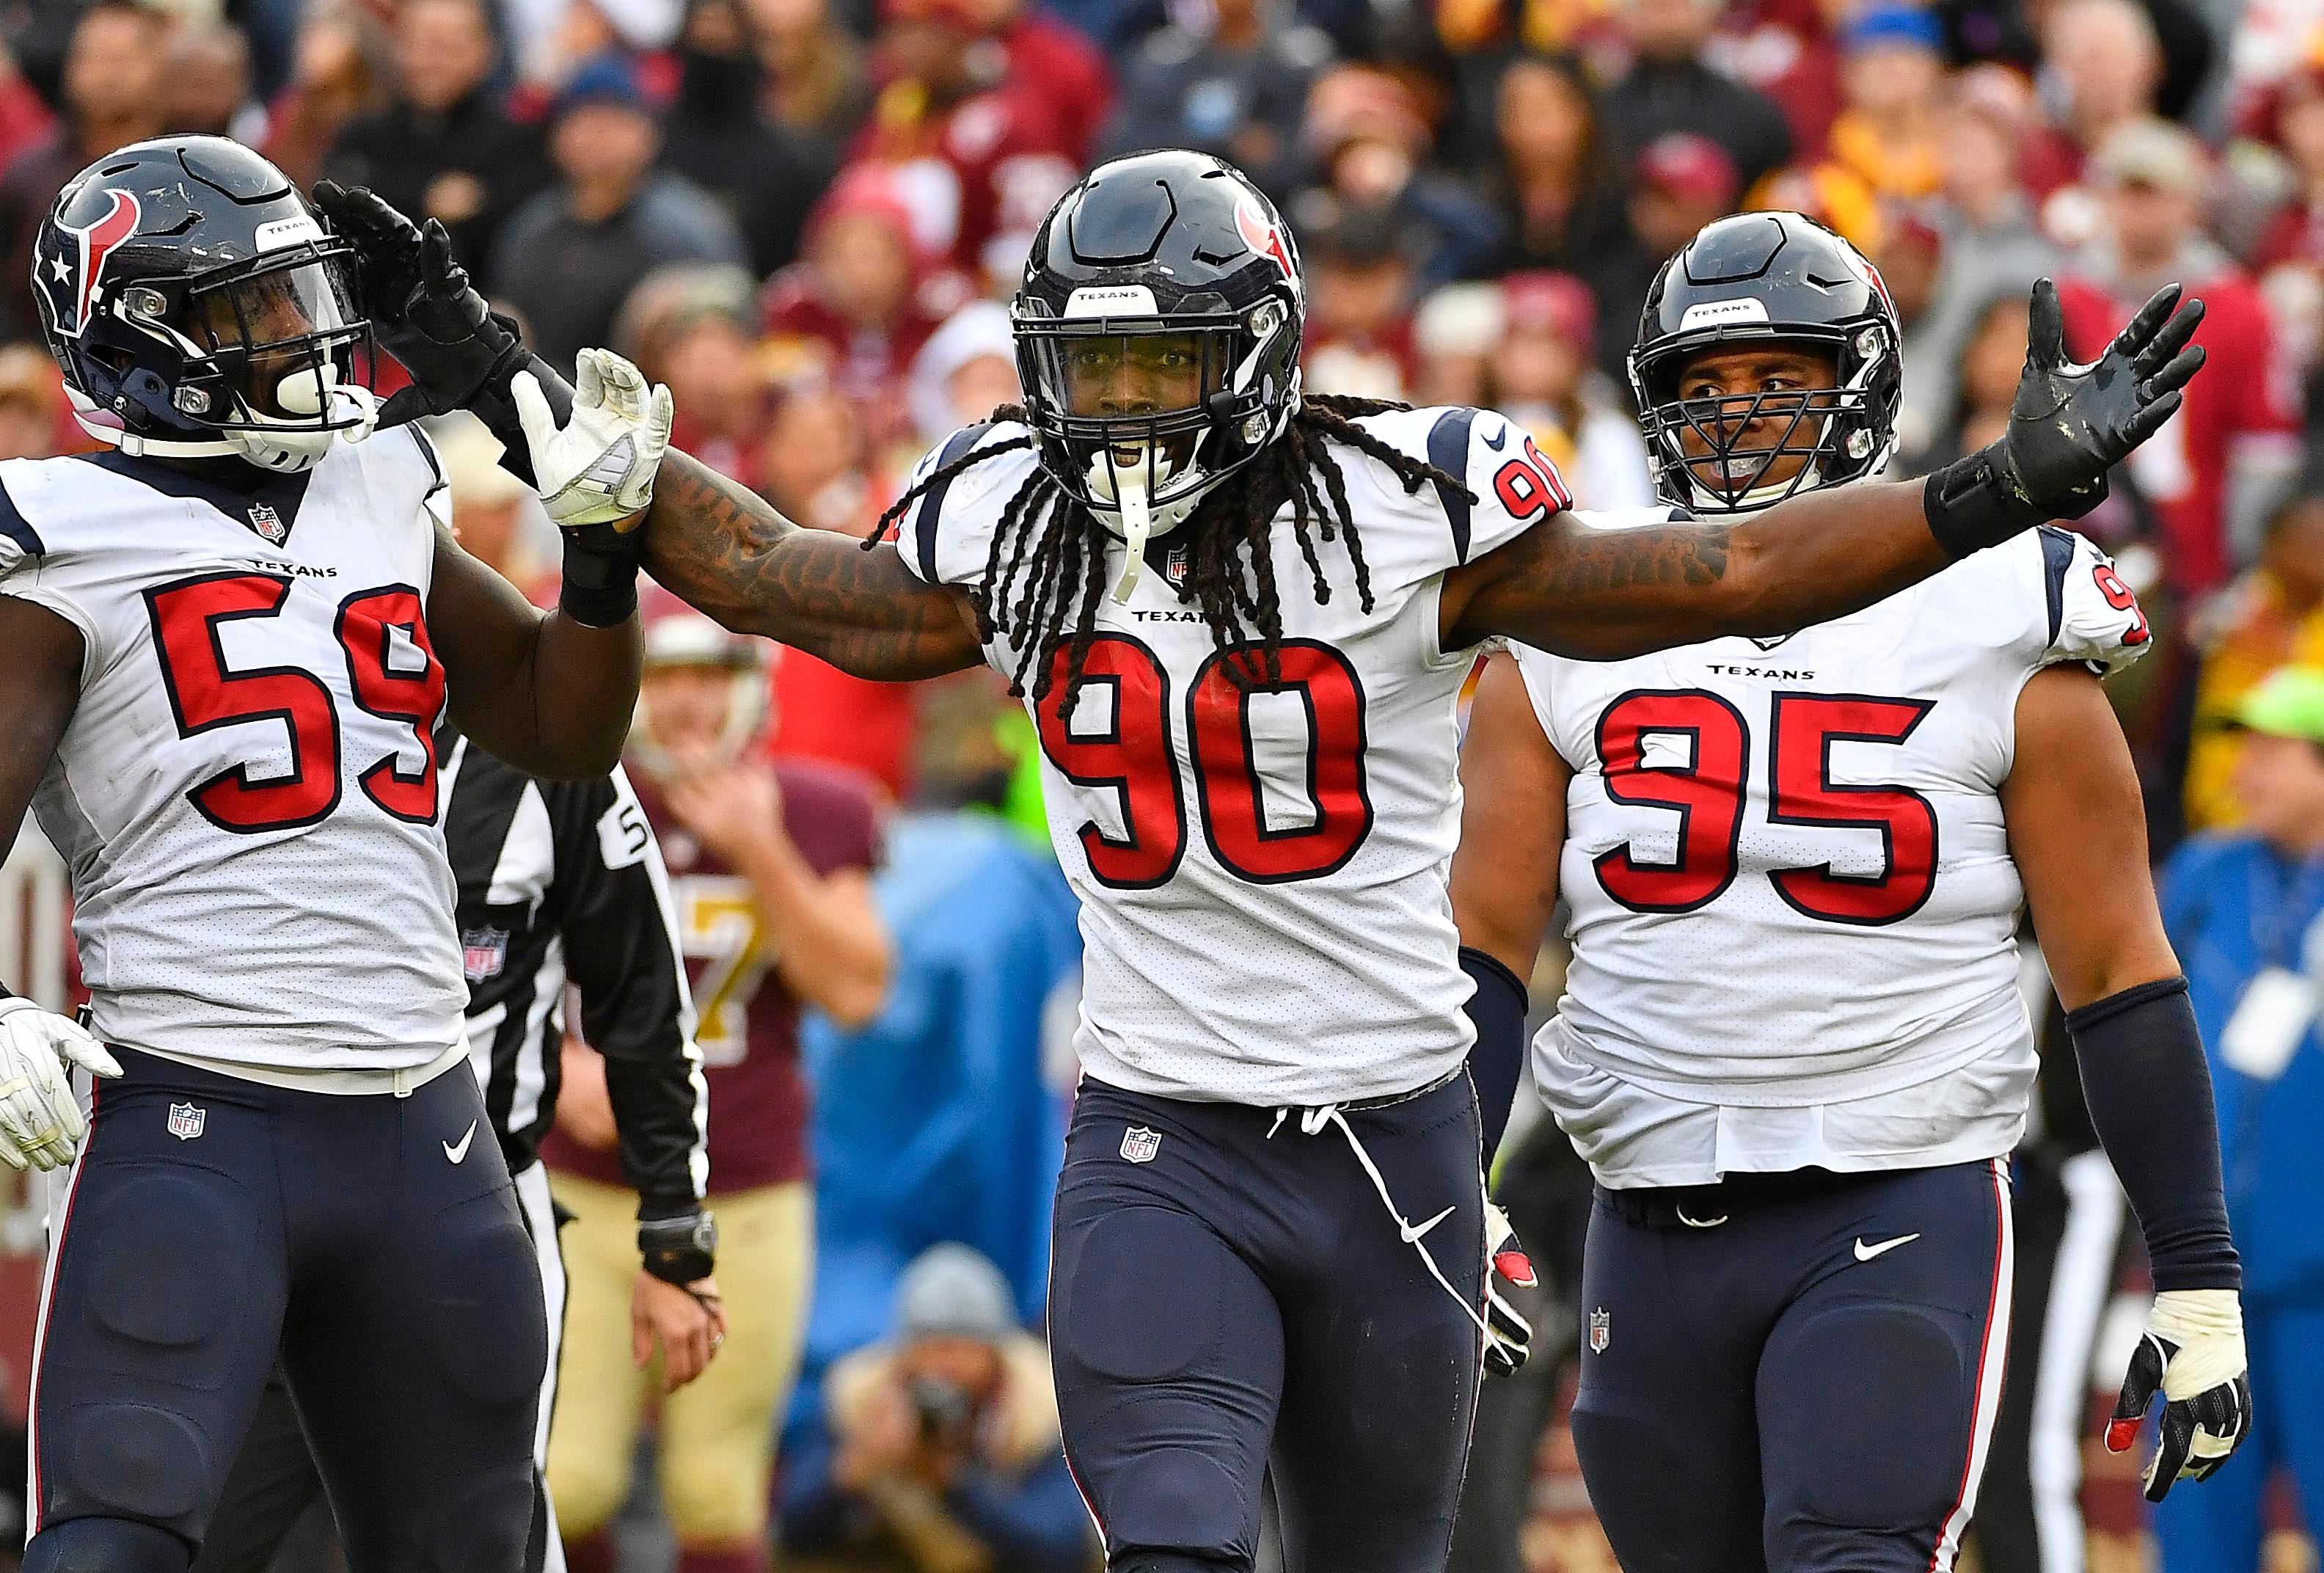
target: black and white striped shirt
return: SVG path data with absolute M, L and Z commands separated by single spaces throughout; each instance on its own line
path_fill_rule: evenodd
M 706 1181 L 707 1094 L 663 859 L 623 773 L 576 782 L 532 778 L 477 747 L 447 725 L 438 737 L 445 798 L 443 833 L 457 886 L 457 921 L 469 995 L 466 1022 L 471 1058 L 512 1174 L 530 1167 L 554 1119 L 567 976 L 579 993 L 585 1038 L 604 1056 L 624 1176 L 641 1197 L 643 1217 L 676 1216 L 699 1206 Z

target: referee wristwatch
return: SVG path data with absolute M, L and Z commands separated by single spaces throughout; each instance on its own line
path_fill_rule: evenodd
M 698 1209 L 675 1217 L 641 1220 L 638 1230 L 638 1245 L 645 1271 L 659 1280 L 684 1288 L 713 1274 L 718 1235 L 714 1216 L 707 1210 Z

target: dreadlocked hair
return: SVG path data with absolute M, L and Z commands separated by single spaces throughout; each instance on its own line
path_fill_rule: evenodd
M 1393 447 L 1356 422 L 1356 418 L 1409 408 L 1402 403 L 1352 396 L 1309 393 L 1276 440 L 1236 477 L 1204 497 L 1181 529 L 1187 570 L 1176 595 L 1198 606 L 1219 650 L 1258 642 L 1259 660 L 1228 662 L 1230 676 L 1242 687 L 1278 687 L 1283 625 L 1269 532 L 1274 518 L 1286 502 L 1316 604 L 1328 604 L 1333 595 L 1317 548 L 1343 535 L 1360 605 L 1368 614 L 1374 605 L 1369 569 L 1333 442 L 1359 450 L 1389 467 L 1410 495 L 1431 484 L 1474 502 L 1460 477 Z M 968 591 L 981 639 L 1005 633 L 1019 649 L 1010 692 L 1045 699 L 1053 687 L 1054 662 L 1044 654 L 1066 643 L 1066 702 L 1082 682 L 1106 584 L 1107 533 L 1046 471 L 1037 467 L 1002 508 L 981 581 Z M 1037 445 L 1028 435 L 978 448 L 940 465 L 894 501 L 863 544 L 866 550 L 890 536 L 916 501 L 977 464 Z M 1031 423 L 1023 405 L 997 407 L 989 421 Z

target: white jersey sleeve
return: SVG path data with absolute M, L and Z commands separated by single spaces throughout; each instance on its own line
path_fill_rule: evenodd
M 2071 661 L 2085 662 L 2102 677 L 2127 667 L 2152 650 L 2152 631 L 2134 592 L 2119 575 L 2112 560 L 2088 538 L 2055 526 L 2045 526 L 2009 544 L 2023 557 L 2030 545 L 2040 552 L 2045 625 L 2043 643 L 2037 666 Z
M 926 582 L 973 588 L 982 584 L 990 560 L 992 540 L 1007 504 L 1038 467 L 1029 429 L 1017 423 L 985 423 L 962 428 L 923 457 L 908 477 L 907 490 L 926 485 L 936 473 L 980 451 L 990 455 L 931 485 L 914 501 L 899 523 L 895 541 L 908 569 Z

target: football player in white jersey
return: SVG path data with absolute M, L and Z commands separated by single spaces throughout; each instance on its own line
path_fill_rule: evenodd
M 10 996 L 0 1007 L 0 1160 L 74 1167 L 58 1188 L 33 1361 L 28 1570 L 183 1573 L 279 1349 L 357 1573 L 429 1567 L 515 1573 L 534 1530 L 534 1423 L 546 1343 L 536 1259 L 466 1057 L 462 959 L 439 816 L 435 729 L 447 701 L 465 732 L 539 773 L 602 773 L 617 760 L 640 677 L 633 552 L 608 531 L 575 532 L 562 609 L 543 615 L 452 541 L 442 474 L 418 427 L 375 430 L 377 407 L 351 375 L 366 338 L 347 255 L 280 171 L 231 141 L 188 136 L 125 146 L 67 184 L 38 235 L 34 283 L 48 342 L 97 453 L 0 466 L 0 822 L 12 840 L 29 802 L 70 867 L 88 1029 Z M 612 445 L 651 442 L 653 425 L 608 418 L 543 435 L 551 505 L 583 524 L 592 502 L 635 511 L 570 481 Z M 65 1060 L 99 1073 L 87 1122 L 60 1074 Z M 652 412 L 641 386 L 591 393 Z
M 1445 882 L 1457 827 L 1455 702 L 1480 642 L 1498 633 L 1591 656 L 1621 656 L 1727 632 L 1775 635 L 1852 610 L 2096 495 L 2105 469 L 2164 420 L 2200 356 L 2183 349 L 2197 312 L 2158 296 L 2096 370 L 2046 361 L 2028 371 L 2027 420 L 1942 482 L 1801 497 L 1756 521 L 1606 531 L 1572 514 L 1554 471 L 1498 415 L 1303 396 L 1298 372 L 1305 293 L 1294 244 L 1268 201 L 1235 170 L 1209 156 L 1167 151 L 1102 164 L 1063 199 L 1038 233 L 1013 312 L 1027 402 L 940 445 L 890 514 L 898 539 L 864 543 L 795 527 L 760 499 L 681 455 L 666 458 L 642 533 L 655 578 L 732 627 L 783 639 L 864 676 L 917 678 L 989 661 L 1021 689 L 1041 738 L 1048 812 L 1064 868 L 1082 896 L 1087 976 L 1077 1045 L 1084 1068 L 1055 1214 L 1050 1331 L 1068 1454 L 1119 1573 L 1217 1573 L 1251 1566 L 1263 1471 L 1271 1465 L 1295 1569 L 1431 1573 L 1443 1562 L 1487 1329 L 1480 1106 L 1463 1069 L 1475 1037 Z M 549 413 L 537 383 L 495 372 L 512 352 L 476 308 L 429 280 L 420 235 L 366 194 L 331 192 L 370 267 L 421 279 L 391 338 L 432 397 L 542 430 Z
M 2030 911 L 2077 1043 L 2093 1121 L 2143 1222 L 2159 1296 L 2108 1439 L 2127 1448 L 2159 1385 L 2166 1404 L 2148 1495 L 2216 1470 L 2249 1427 L 2236 1253 L 2227 1233 L 2209 1075 L 2150 882 L 2139 782 L 2098 676 L 2145 652 L 2150 631 L 2130 590 L 2087 539 L 2044 525 L 1857 612 L 1781 638 L 1726 637 L 1602 664 L 1526 647 L 1491 661 L 1471 715 L 1452 899 L 1462 938 L 1526 976 L 1560 894 L 1573 952 L 1563 1000 L 1532 1047 L 1536 1086 L 1600 1180 L 1582 1283 L 1586 1337 L 1572 1430 L 1594 1506 L 1626 1569 L 1854 1573 L 1950 1568 L 1971 1510 L 2001 1383 L 2012 1272 L 2006 1159 L 2023 1131 L 2036 1065 L 2014 939 L 2021 903 Z M 1746 214 L 1710 225 L 1664 269 L 1649 296 L 1630 371 L 1667 498 L 1699 517 L 1748 515 L 1794 495 L 1867 496 L 1895 446 L 1899 324 L 1877 275 L 1844 240 L 1795 215 Z M 2061 319 L 2048 291 L 2034 301 L 2032 360 L 2055 356 Z

